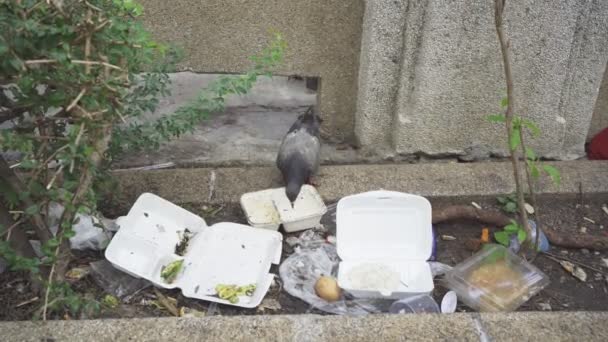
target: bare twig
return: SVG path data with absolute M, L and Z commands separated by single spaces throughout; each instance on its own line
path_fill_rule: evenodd
M 22 302 L 16 305 L 15 308 L 16 308 L 27 305 L 39 300 L 39 297 L 37 296 L 35 297 L 30 299 Z
M 158 299 L 161 304 L 172 314 L 177 317 L 179 317 L 179 311 L 176 306 L 167 299 L 167 297 L 162 294 L 158 289 L 154 288 L 153 287 L 154 292 Z
M 606 273 L 605 271 L 589 265 L 582 262 L 565 257 L 553 254 L 546 252 L 542 252 L 543 255 L 548 258 L 559 263 L 561 261 L 567 261 L 585 268 L 592 270 L 601 274 L 605 275 Z
M 71 63 L 75 64 L 88 65 L 96 65 L 105 66 L 112 69 L 120 71 L 123 71 L 123 69 L 115 65 L 109 63 L 98 61 L 76 60 L 71 60 Z M 53 64 L 58 62 L 57 60 L 53 59 L 38 59 L 36 60 L 28 60 L 23 63 L 26 65 L 49 64 Z
M 75 107 L 82 97 L 86 92 L 86 88 L 83 88 L 79 93 L 75 99 L 70 103 L 66 109 L 66 111 L 70 111 Z

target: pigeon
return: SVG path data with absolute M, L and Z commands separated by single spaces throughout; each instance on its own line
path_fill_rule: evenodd
M 280 147 L 276 162 L 277 166 L 282 173 L 285 184 L 285 193 L 293 208 L 296 200 L 300 192 L 302 185 L 306 183 L 311 184 L 312 178 L 318 170 L 320 158 L 320 146 L 319 129 L 322 119 L 314 113 L 312 105 L 305 113 L 300 115 L 291 127 L 283 139 Z

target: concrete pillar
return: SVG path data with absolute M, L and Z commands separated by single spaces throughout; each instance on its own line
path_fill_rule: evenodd
M 463 154 L 467 148 L 482 146 L 490 153 L 506 154 L 504 128 L 485 121 L 485 115 L 500 112 L 499 102 L 506 90 L 499 47 L 494 26 L 493 1 L 483 0 L 431 1 L 426 0 L 394 1 L 368 1 L 366 7 L 359 78 L 359 96 L 355 130 L 363 147 L 393 146 L 396 153 L 407 154 L 420 152 L 434 155 Z M 535 121 L 542 129 L 542 136 L 530 143 L 541 156 L 560 159 L 573 159 L 584 155 L 584 145 L 603 74 L 608 58 L 608 1 L 597 0 L 591 1 L 564 0 L 548 1 L 521 0 L 506 2 L 506 31 L 511 42 L 517 113 Z M 401 50 L 398 66 L 387 63 L 387 56 Z M 406 13 L 395 13 L 400 5 Z M 393 72 L 398 72 L 398 81 L 394 79 Z M 388 28 L 382 28 L 386 21 Z

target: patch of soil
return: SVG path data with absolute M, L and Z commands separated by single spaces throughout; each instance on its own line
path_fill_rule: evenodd
M 602 258 L 608 258 L 607 251 L 571 250 L 553 246 L 551 252 L 555 257 L 573 260 L 601 271 L 597 272 L 583 267 L 588 276 L 587 281 L 583 282 L 575 278 L 561 267 L 557 262 L 540 254 L 533 263 L 550 277 L 551 283 L 547 288 L 520 307 L 521 311 L 543 310 L 562 311 L 576 311 L 583 310 L 598 311 L 608 309 L 608 285 L 607 281 L 608 267 L 602 262 Z M 561 231 L 574 233 L 583 230 L 592 235 L 608 235 L 608 215 L 601 209 L 608 201 L 608 194 L 586 198 L 545 196 L 539 199 L 542 224 Z M 307 303 L 291 296 L 282 290 L 280 280 L 277 276 L 277 282 L 270 290 L 261 306 L 255 309 L 242 309 L 183 297 L 180 290 L 161 290 L 165 295 L 176 299 L 178 308 L 183 306 L 200 311 L 208 315 L 234 315 L 323 313 L 310 307 Z M 468 239 L 479 239 L 483 225 L 473 222 L 448 222 L 436 225 L 437 239 L 437 260 L 453 266 L 475 253 L 466 247 Z M 41 304 L 40 300 L 16 307 L 37 296 L 30 291 L 26 274 L 5 272 L 0 277 L 0 320 L 28 320 Z M 152 288 L 148 288 L 114 309 L 103 309 L 98 318 L 170 316 L 168 312 L 150 304 L 156 299 Z M 241 223 L 247 223 L 239 205 L 217 206 L 184 206 L 189 210 L 201 215 L 210 224 L 227 221 Z M 451 199 L 435 199 L 431 201 L 434 208 L 456 204 L 469 204 L 474 201 L 483 207 L 499 210 L 495 198 L 465 198 L 457 200 Z M 104 291 L 96 285 L 89 276 L 80 281 L 74 286 L 75 290 L 101 301 Z M 73 265 L 81 265 L 103 257 L 102 253 L 81 253 Z M 335 218 L 330 210 L 322 222 L 331 234 L 335 234 Z M 433 296 L 439 302 L 447 290 L 437 284 Z M 283 261 L 294 251 L 285 242 L 283 249 Z M 441 239 L 440 235 L 451 235 L 457 239 L 448 241 Z M 459 304 L 458 311 L 472 311 L 466 306 Z M 278 266 L 273 266 L 270 271 L 278 275 Z M 493 233 L 497 227 L 488 227 Z M 285 238 L 297 234 L 285 234 Z

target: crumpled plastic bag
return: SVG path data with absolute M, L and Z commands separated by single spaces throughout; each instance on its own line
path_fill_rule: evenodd
M 81 250 L 91 249 L 96 250 L 104 250 L 110 242 L 112 235 L 109 231 L 115 229 L 115 224 L 112 220 L 102 217 L 101 219 L 94 216 L 83 214 L 76 214 L 77 223 L 72 226 L 76 236 L 70 237 L 70 244 L 72 249 Z M 65 208 L 60 204 L 53 202 L 49 204 L 49 213 L 47 218 L 50 229 L 53 234 L 57 233 L 60 218 Z
M 329 275 L 336 277 L 339 260 L 335 246 L 327 243 L 322 244 L 310 245 L 305 244 L 306 247 L 298 247 L 292 255 L 282 262 L 279 269 L 279 273 L 283 284 L 283 289 L 288 293 L 293 296 L 301 299 L 315 308 L 328 313 L 343 315 L 363 315 L 371 313 L 375 313 L 386 312 L 393 300 L 367 299 L 351 299 L 346 292 L 342 299 L 336 302 L 327 302 L 316 295 L 314 286 L 318 278 L 323 275 Z
M 90 263 L 91 271 L 91 275 L 95 283 L 102 288 L 105 292 L 113 295 L 127 303 L 135 294 L 151 285 L 151 283 L 144 279 L 134 277 L 115 268 L 111 263 L 106 260 L 101 260 Z

